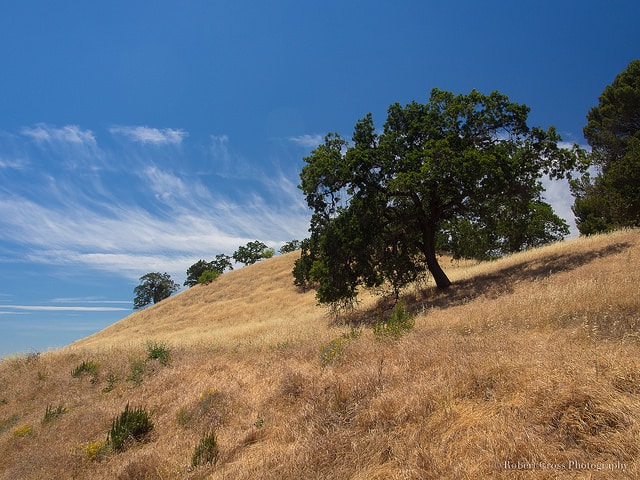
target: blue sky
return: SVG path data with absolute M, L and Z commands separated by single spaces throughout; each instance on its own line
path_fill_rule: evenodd
M 331 131 L 350 138 L 355 122 L 370 111 L 381 128 L 391 102 L 426 101 L 433 86 L 458 93 L 499 91 L 531 107 L 530 124 L 546 127 L 554 124 L 567 142 L 583 143 L 585 116 L 603 90 L 640 52 L 639 1 L 582 1 L 334 1 L 113 1 L 107 2 L 24 0 L 1 3 L 0 17 L 0 355 L 59 347 L 99 330 L 131 313 L 133 290 L 142 274 L 153 271 L 167 272 L 182 284 L 187 268 L 200 258 L 208 260 L 257 239 L 277 248 L 286 241 L 307 236 L 309 214 L 297 186 L 303 158 Z M 572 221 L 566 184 L 553 184 L 547 196 L 562 216 Z

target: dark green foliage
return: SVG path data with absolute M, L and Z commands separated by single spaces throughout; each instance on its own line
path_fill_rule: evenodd
M 153 272 L 140 277 L 140 284 L 134 290 L 135 295 L 134 302 L 134 309 L 138 309 L 153 303 L 157 303 L 170 296 L 180 288 L 178 284 L 171 279 L 170 275 L 166 273 L 162 274 L 158 272 Z
M 588 159 L 592 169 L 580 178 L 572 181 L 571 186 L 575 199 L 573 208 L 578 228 L 583 235 L 609 231 L 621 227 L 640 227 L 640 60 L 633 60 L 601 94 L 598 105 L 592 108 L 587 115 L 588 124 L 584 129 L 584 135 L 592 149 Z
M 192 467 L 196 467 L 207 464 L 215 464 L 219 456 L 220 452 L 215 433 L 213 430 L 203 435 L 200 440 L 193 453 L 191 463 Z
M 222 254 L 218 254 L 214 260 L 209 262 L 204 260 L 200 260 L 187 269 L 187 278 L 183 285 L 191 287 L 199 283 L 209 283 L 207 282 L 201 282 L 200 279 L 205 272 L 217 272 L 219 276 L 226 271 L 224 270 L 233 270 L 231 259 L 229 256 Z M 206 275 L 211 276 L 211 273 Z
M 158 360 L 161 365 L 166 366 L 168 365 L 171 357 L 171 353 L 167 346 L 163 344 L 153 342 L 149 342 L 147 345 L 147 350 L 148 354 L 147 359 L 150 360 Z
M 295 262 L 293 270 L 294 282 L 295 285 L 305 290 L 313 284 L 310 273 L 313 265 L 314 258 L 311 251 L 311 239 L 305 239 L 300 242 L 301 257 Z
M 286 243 L 280 248 L 279 253 L 284 254 L 292 252 L 297 250 L 300 249 L 301 243 L 299 240 L 294 239 L 289 242 Z
M 127 403 L 123 412 L 113 420 L 111 429 L 107 437 L 107 444 L 113 451 L 120 452 L 124 450 L 132 443 L 143 441 L 148 433 L 152 431 L 154 427 L 149 414 L 144 407 L 138 407 L 134 409 L 129 409 L 129 403 Z
M 576 164 L 576 152 L 558 147 L 560 137 L 552 126 L 547 130 L 527 126 L 528 106 L 513 103 L 498 91 L 485 96 L 475 91 L 463 96 L 434 89 L 427 104 L 390 105 L 383 133 L 377 133 L 370 113 L 356 124 L 351 144 L 335 133 L 327 135 L 324 142 L 305 159 L 300 186 L 313 213 L 310 228 L 311 236 L 302 243 L 301 256 L 294 269 L 295 284 L 302 286 L 317 285 L 317 300 L 338 309 L 352 306 L 356 301 L 359 287 L 387 287 L 397 298 L 402 288 L 418 279 L 428 270 L 439 288 L 447 288 L 451 283 L 438 261 L 437 249 L 447 249 L 457 256 L 488 258 L 558 240 L 568 232 L 567 226 L 542 199 L 541 177 L 564 178 Z
M 438 233 L 437 244 L 438 249 L 447 252 L 457 259 L 462 258 L 485 260 L 494 259 L 506 254 L 540 246 L 561 240 L 570 233 L 569 227 L 565 221 L 556 215 L 550 205 L 541 201 L 531 201 L 526 205 L 521 205 L 518 213 L 513 209 L 519 207 L 514 203 L 506 205 L 492 216 L 488 216 L 481 221 L 477 219 L 458 218 L 443 223 L 443 229 Z
M 248 242 L 245 246 L 241 246 L 233 253 L 232 258 L 236 261 L 248 265 L 253 264 L 260 260 L 274 256 L 275 251 L 262 242 L 257 240 Z

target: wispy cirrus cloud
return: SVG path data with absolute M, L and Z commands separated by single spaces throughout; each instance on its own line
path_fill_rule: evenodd
M 23 127 L 21 133 L 26 136 L 39 143 L 48 142 L 58 142 L 74 144 L 91 145 L 96 145 L 96 140 L 94 134 L 91 130 L 84 130 L 76 125 L 68 125 L 60 128 L 41 123 L 39 123 L 32 127 Z
M 159 129 L 146 126 L 115 126 L 109 129 L 110 133 L 117 135 L 121 135 L 132 141 L 143 144 L 166 145 L 179 145 L 188 134 L 185 130 L 168 128 Z
M 36 305 L 0 305 L 0 309 L 23 311 L 42 311 L 59 312 L 68 311 L 91 312 L 103 312 L 126 311 L 131 310 L 127 308 L 99 306 L 94 307 L 90 306 L 58 306 Z
M 288 140 L 301 147 L 308 148 L 314 148 L 321 144 L 324 139 L 324 135 L 320 134 L 304 134 L 306 135 L 295 136 L 289 137 Z
M 24 172 L 12 171 L 8 161 L 3 175 L 11 180 L 0 187 L 0 249 L 12 253 L 2 261 L 55 266 L 61 271 L 70 268 L 89 272 L 100 271 L 133 280 L 150 271 L 166 271 L 179 281 L 189 266 L 199 259 L 209 259 L 219 253 L 231 254 L 239 246 L 257 238 L 274 247 L 292 239 L 304 236 L 308 226 L 308 211 L 294 179 L 288 177 L 273 165 L 252 166 L 234 149 L 228 135 L 211 136 L 208 146 L 190 149 L 188 144 L 177 153 L 167 141 L 164 145 L 173 152 L 169 160 L 156 149 L 150 152 L 129 144 L 117 152 L 110 150 L 108 142 L 98 145 L 93 134 L 85 136 L 85 141 L 92 144 L 92 150 L 77 150 L 84 144 L 74 142 L 89 130 L 54 128 L 40 124 L 30 129 L 23 129 L 9 159 L 25 151 Z M 79 157 L 89 166 L 93 161 L 92 151 L 99 156 L 104 168 L 90 171 L 64 169 L 66 161 Z M 35 150 L 28 148 L 33 141 L 39 145 Z M 194 152 L 207 157 L 193 159 Z
M 33 144 L 41 151 L 47 153 L 46 157 L 40 158 L 40 163 L 55 161 L 60 166 L 70 169 L 101 170 L 104 166 L 104 153 L 99 147 L 93 130 L 83 129 L 76 125 L 68 125 L 61 127 L 54 126 L 44 123 L 38 123 L 33 126 L 23 127 L 20 131 L 21 136 L 26 138 L 30 141 L 22 147 L 27 147 Z
M 28 162 L 23 160 L 13 159 L 9 159 L 0 157 L 0 169 L 5 169 L 22 170 L 27 167 Z

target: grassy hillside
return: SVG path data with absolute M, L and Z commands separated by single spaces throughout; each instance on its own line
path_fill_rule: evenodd
M 300 293 L 292 286 L 290 273 L 296 254 L 281 256 L 224 275 L 209 285 L 196 287 L 131 316 L 98 333 L 61 350 L 4 359 L 0 364 L 0 479 L 76 478 L 81 479 L 317 479 L 640 478 L 640 427 L 640 230 L 568 241 L 488 263 L 445 263 L 445 269 L 455 285 L 443 292 L 427 284 L 405 296 L 404 305 L 416 315 L 414 329 L 398 338 L 378 338 L 370 325 L 390 315 L 389 306 L 368 295 L 349 325 L 338 325 L 316 304 L 313 292 Z M 113 421 L 127 406 L 146 408 L 154 427 L 149 434 L 119 453 L 106 448 L 105 441 Z M 215 462 L 192 466 L 196 446 L 206 439 Z

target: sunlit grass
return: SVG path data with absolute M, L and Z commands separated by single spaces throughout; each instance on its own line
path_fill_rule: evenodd
M 222 275 L 209 285 L 198 286 L 132 316 L 63 350 L 6 359 L 0 363 L 0 452 L 0 478 L 45 478 L 286 479 L 315 478 L 392 479 L 563 478 L 571 465 L 571 478 L 639 478 L 640 427 L 640 231 L 630 231 L 568 241 L 487 263 L 442 261 L 455 285 L 441 292 L 431 284 L 402 298 L 405 310 L 411 313 L 411 326 L 390 341 L 379 341 L 372 327 L 392 314 L 391 306 L 368 295 L 358 314 L 337 325 L 316 302 L 312 292 L 300 293 L 293 287 L 290 274 L 296 252 Z M 125 404 L 146 406 L 155 428 L 140 442 L 117 454 L 105 447 L 110 426 Z M 99 366 L 89 381 L 71 377 L 70 372 L 89 360 Z M 43 413 L 64 405 L 55 421 L 43 422 Z M 538 466 L 513 473 L 518 463 Z M 127 381 L 135 369 L 136 381 Z

